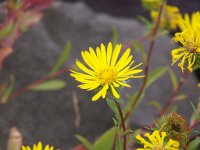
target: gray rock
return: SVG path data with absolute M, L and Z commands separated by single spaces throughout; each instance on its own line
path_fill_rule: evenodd
M 133 19 L 117 18 L 104 14 L 96 14 L 83 4 L 79 2 L 74 4 L 70 3 L 56 2 L 52 7 L 47 10 L 43 21 L 22 36 L 17 42 L 15 46 L 15 52 L 6 61 L 2 76 L 6 77 L 12 72 L 15 76 L 15 91 L 20 89 L 32 82 L 48 74 L 63 48 L 66 42 L 70 40 L 73 46 L 73 50 L 66 66 L 74 65 L 75 59 L 80 59 L 80 50 L 86 50 L 90 46 L 95 47 L 102 43 L 107 43 L 112 40 L 112 26 L 116 27 L 120 33 L 119 43 L 129 43 L 132 39 L 139 38 L 146 29 L 145 27 Z M 81 134 L 93 141 L 105 131 L 110 128 L 113 124 L 112 120 L 113 114 L 108 107 L 105 100 L 100 100 L 94 103 L 90 99 L 94 93 L 81 90 L 76 87 L 78 84 L 67 73 L 59 78 L 61 78 L 67 81 L 67 87 L 61 91 L 39 92 L 30 92 L 16 98 L 4 105 L 0 105 L 0 149 L 5 149 L 8 132 L 12 126 L 17 126 L 24 136 L 24 143 L 30 145 L 40 140 L 45 143 L 49 143 L 56 146 L 56 148 L 67 149 L 78 143 L 74 136 L 76 134 Z M 147 90 L 147 94 L 142 103 L 133 115 L 131 122 L 137 125 L 145 125 L 149 124 L 159 111 L 148 105 L 148 100 L 157 100 L 163 104 L 172 91 L 169 77 L 167 73 L 155 83 L 152 87 Z M 168 37 L 161 37 L 156 43 L 150 69 L 151 71 L 156 67 L 164 65 L 171 66 L 171 60 L 170 51 L 174 46 Z M 192 110 L 190 106 L 190 101 L 197 101 L 199 89 L 195 88 L 196 84 L 194 77 L 191 75 L 186 85 L 183 87 L 182 92 L 188 93 L 187 101 L 179 102 L 179 107 L 178 112 L 188 119 L 190 117 Z M 75 117 L 72 100 L 72 94 L 73 90 L 77 93 L 79 102 L 81 119 L 80 126 L 77 130 L 74 123 Z M 130 89 L 125 89 L 120 92 L 132 94 L 137 90 L 139 85 L 143 79 L 135 79 L 132 81 L 133 87 Z M 142 62 L 141 58 L 137 52 L 133 50 L 134 55 L 137 63 Z M 149 43 L 146 40 L 144 43 L 146 51 Z M 175 71 L 180 75 L 179 70 Z

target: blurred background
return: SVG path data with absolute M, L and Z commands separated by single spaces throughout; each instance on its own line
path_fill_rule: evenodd
M 13 52 L 4 62 L 0 76 L 2 80 L 8 81 L 11 74 L 14 76 L 14 85 L 13 94 L 10 99 L 5 103 L 0 105 L 0 150 L 6 150 L 10 129 L 16 126 L 23 136 L 23 143 L 31 145 L 40 141 L 53 145 L 57 148 L 68 150 L 80 142 L 73 135 L 80 134 L 87 138 L 92 142 L 99 136 L 113 125 L 112 117 L 114 116 L 103 99 L 96 102 L 91 102 L 92 93 L 81 90 L 77 88 L 78 83 L 73 80 L 69 75 L 68 69 L 74 66 L 75 60 L 80 58 L 80 51 L 88 49 L 88 47 L 95 47 L 102 43 L 107 43 L 117 36 L 117 41 L 125 45 L 134 39 L 139 39 L 148 29 L 142 22 L 138 20 L 138 16 L 144 16 L 150 20 L 149 11 L 143 9 L 140 0 L 66 0 L 60 1 L 56 0 L 44 12 L 44 16 L 41 21 L 26 32 L 21 35 L 14 45 Z M 169 73 L 166 72 L 163 76 L 154 83 L 151 88 L 147 90 L 146 95 L 143 101 L 131 118 L 131 125 L 133 129 L 150 124 L 160 110 L 150 104 L 149 101 L 158 101 L 162 106 L 172 92 L 172 85 L 170 81 Z M 181 90 L 180 95 L 185 93 L 184 100 L 180 100 L 175 103 L 173 109 L 186 118 L 188 123 L 193 111 L 191 105 L 191 101 L 196 105 L 198 100 L 199 90 L 197 87 L 199 71 L 196 71 L 195 74 L 191 74 L 188 80 Z M 29 85 L 36 82 L 47 79 L 49 74 L 66 46 L 70 51 L 69 57 L 59 72 L 57 72 L 55 79 L 67 83 L 62 89 L 30 90 Z M 159 38 L 155 46 L 150 68 L 151 70 L 161 66 L 171 66 L 171 50 L 177 46 L 171 40 L 170 34 Z M 200 0 L 181 1 L 180 0 L 168 1 L 168 4 L 178 6 L 182 13 L 190 13 L 200 10 Z M 142 80 L 131 80 L 132 89 L 122 89 L 121 93 L 126 100 L 127 95 L 131 95 L 136 92 Z M 143 60 L 137 51 L 133 49 L 133 54 L 137 64 Z M 178 77 L 182 77 L 181 70 L 174 66 L 173 69 Z M 149 41 L 145 39 L 142 43 L 146 52 L 149 45 Z M 173 36 L 174 30 L 171 34 Z

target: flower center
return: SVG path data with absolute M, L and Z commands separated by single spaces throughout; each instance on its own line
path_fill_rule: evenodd
M 98 77 L 102 85 L 103 84 L 110 84 L 116 80 L 117 76 L 117 74 L 113 68 L 106 68 L 105 70 L 101 71 Z
M 186 48 L 189 52 L 190 53 L 196 53 L 197 51 L 197 46 L 196 45 L 188 44 L 187 43 Z

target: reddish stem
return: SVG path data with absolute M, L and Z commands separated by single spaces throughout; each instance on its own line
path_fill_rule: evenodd
M 200 118 L 199 120 L 193 123 L 190 127 L 190 129 L 192 129 L 196 127 L 196 126 L 200 124 Z
M 139 90 L 139 92 L 133 103 L 132 103 L 130 108 L 125 115 L 125 120 L 130 116 L 131 112 L 131 110 L 135 107 L 139 100 L 142 94 L 145 89 L 145 88 L 147 81 L 149 69 L 149 65 L 151 58 L 152 52 L 155 44 L 156 38 L 159 28 L 162 12 L 164 8 L 165 2 L 165 0 L 164 0 L 160 7 L 159 14 L 154 28 L 152 34 L 152 36 L 149 47 L 147 58 L 145 65 L 144 74 L 145 76 L 142 84 Z
M 38 85 L 50 79 L 54 78 L 67 72 L 68 70 L 69 72 L 69 68 L 66 68 L 62 69 L 52 74 L 45 76 L 42 78 L 36 81 L 21 89 L 13 93 L 10 97 L 10 99 L 13 99 L 27 92 L 33 87 Z
M 123 147 L 124 145 L 124 150 L 126 150 L 126 132 L 125 134 L 126 130 L 125 123 L 125 119 L 124 119 L 122 110 L 119 103 L 115 100 L 115 103 L 119 112 L 121 120 L 121 124 L 123 131 L 123 137 L 124 143 Z
M 160 118 L 167 110 L 170 106 L 175 100 L 176 95 L 177 95 L 181 88 L 184 84 L 188 77 L 189 73 L 188 69 L 187 71 L 184 75 L 184 79 L 181 79 L 178 84 L 178 85 L 175 90 L 174 90 L 172 94 L 168 99 L 165 104 L 163 108 L 160 112 L 157 117 Z

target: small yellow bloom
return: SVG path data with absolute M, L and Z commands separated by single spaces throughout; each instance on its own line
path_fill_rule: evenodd
M 92 100 L 95 101 L 99 99 L 100 97 L 105 98 L 108 91 L 110 91 L 115 98 L 119 99 L 121 97 L 120 96 L 116 89 L 117 89 L 121 86 L 130 87 L 130 85 L 126 83 L 129 78 L 140 78 L 144 76 L 135 76 L 135 74 L 142 72 L 142 69 L 135 69 L 138 67 L 143 64 L 141 63 L 133 67 L 132 66 L 134 62 L 133 57 L 130 53 L 130 48 L 128 48 L 122 55 L 120 59 L 119 56 L 121 49 L 122 44 L 117 44 L 114 48 L 112 44 L 113 43 L 109 43 L 107 47 L 103 44 L 102 43 L 100 47 L 97 47 L 95 52 L 90 46 L 89 51 L 83 51 L 81 52 L 82 56 L 83 59 L 86 65 L 85 65 L 78 60 L 77 59 L 76 64 L 78 67 L 82 72 L 77 72 L 73 70 L 70 71 L 73 73 L 69 74 L 75 78 L 75 79 L 81 83 L 78 87 L 82 89 L 86 89 L 87 91 L 96 90 L 98 91 L 97 94 L 92 97 Z
M 137 148 L 137 150 L 179 150 L 179 142 L 171 139 L 168 140 L 170 141 L 165 142 L 164 140 L 167 135 L 166 136 L 166 132 L 161 132 L 161 136 L 160 137 L 160 132 L 157 130 L 153 132 L 151 136 L 149 133 L 147 133 L 144 135 L 148 138 L 147 140 L 142 137 L 139 135 L 137 135 L 136 139 L 138 139 L 144 146 L 144 148 Z
M 182 45 L 183 46 L 176 49 L 172 50 L 171 55 L 172 53 L 172 65 L 178 61 L 180 59 L 182 59 L 180 63 L 178 65 L 181 69 L 183 73 L 184 71 L 184 67 L 185 63 L 187 63 L 187 67 L 190 72 L 194 71 L 193 70 L 193 65 L 195 64 L 197 56 L 198 55 L 200 54 L 200 34 L 199 32 L 191 31 L 193 30 L 189 30 L 181 33 L 176 33 L 175 36 L 175 40 L 181 43 Z
M 198 83 L 198 87 L 200 88 L 200 83 Z
M 188 16 L 189 15 L 185 15 L 185 18 L 180 19 L 179 26 L 181 28 L 182 32 L 180 33 L 176 33 L 175 36 L 175 40 L 176 42 L 180 42 L 182 45 L 183 46 L 173 50 L 172 51 L 172 65 L 178 61 L 180 59 L 182 59 L 180 63 L 178 65 L 181 69 L 183 73 L 184 71 L 184 67 L 185 63 L 187 63 L 187 67 L 190 72 L 194 71 L 193 70 L 194 65 L 199 65 L 200 47 L 200 13 L 197 12 L 192 15 L 191 22 L 190 20 Z
M 53 146 L 46 145 L 43 149 L 42 144 L 41 142 L 38 142 L 37 146 L 36 144 L 35 144 L 32 149 L 30 146 L 22 146 L 22 150 L 54 150 Z
M 161 26 L 162 28 L 171 29 L 176 29 L 178 25 L 178 18 L 180 18 L 180 14 L 181 15 L 179 11 L 179 8 L 174 6 L 167 5 L 164 10 L 163 13 L 162 17 L 161 18 L 161 22 L 160 20 Z M 156 10 L 154 10 L 150 12 L 150 15 L 153 21 L 157 20 L 159 12 Z
M 178 21 L 178 25 L 181 30 L 181 31 L 192 30 L 200 30 L 200 12 L 196 12 L 192 14 L 191 19 L 188 14 L 185 14 L 184 17 L 180 16 L 179 17 Z

